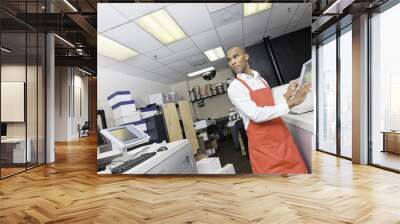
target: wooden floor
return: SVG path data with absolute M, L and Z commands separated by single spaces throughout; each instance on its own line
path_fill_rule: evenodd
M 202 177 L 164 177 L 96 176 L 96 150 L 94 138 L 87 138 L 83 141 L 66 144 L 57 144 L 56 163 L 40 167 L 0 181 L 0 223 L 175 223 L 375 223 L 400 223 L 400 175 L 368 166 L 353 165 L 348 161 L 318 152 L 313 154 L 313 175 L 294 175 L 287 178 L 278 176 Z
M 372 159 L 374 164 L 380 165 L 386 167 L 397 170 L 400 170 L 400 154 L 396 154 L 391 152 L 382 152 L 378 150 L 374 151 L 373 157 Z

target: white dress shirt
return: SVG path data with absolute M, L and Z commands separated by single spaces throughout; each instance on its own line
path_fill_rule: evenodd
M 232 103 L 237 109 L 239 114 L 243 119 L 246 130 L 251 120 L 256 123 L 267 121 L 279 117 L 288 113 L 289 109 L 285 98 L 281 97 L 275 102 L 275 106 L 267 106 L 261 107 L 257 106 L 255 102 L 251 100 L 250 93 L 246 86 L 245 86 L 239 80 L 235 79 L 230 83 L 228 90 L 228 95 Z M 248 85 L 253 91 L 258 89 L 265 88 L 265 84 L 261 81 L 262 77 L 256 71 L 252 70 L 252 75 L 248 75 L 243 73 L 237 74 L 237 77 L 241 79 L 248 84 Z

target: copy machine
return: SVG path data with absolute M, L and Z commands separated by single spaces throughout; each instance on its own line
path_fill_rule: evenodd
M 168 143 L 156 143 L 139 147 L 141 145 L 149 141 L 149 136 L 135 127 L 135 125 L 124 126 L 106 129 L 102 129 L 101 133 L 109 143 L 104 146 L 98 147 L 98 174 L 195 174 L 197 171 L 190 143 L 187 139 Z

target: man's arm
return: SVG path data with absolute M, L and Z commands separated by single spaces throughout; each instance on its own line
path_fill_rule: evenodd
M 286 101 L 280 103 L 274 106 L 270 106 L 260 107 L 258 106 L 251 100 L 249 92 L 243 87 L 241 83 L 233 81 L 230 85 L 228 89 L 228 95 L 233 105 L 250 119 L 254 122 L 258 123 L 273 119 L 279 117 L 288 113 L 289 112 L 289 108 Z

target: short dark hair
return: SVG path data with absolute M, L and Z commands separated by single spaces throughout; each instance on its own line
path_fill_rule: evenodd
M 247 54 L 246 50 L 243 48 L 239 46 L 233 46 L 229 48 L 226 52 L 227 52 L 232 49 L 234 48 L 238 48 L 242 51 L 243 51 L 244 54 Z

